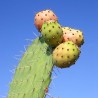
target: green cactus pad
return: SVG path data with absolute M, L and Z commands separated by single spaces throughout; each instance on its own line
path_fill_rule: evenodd
M 68 41 L 66 42 L 65 42 L 56 47 L 54 51 L 53 52 L 53 59 L 54 65 L 58 66 L 56 67 L 64 68 L 69 67 L 75 63 L 79 56 L 80 52 L 79 47 L 78 49 L 77 45 L 75 45 L 72 41 Z
M 29 46 L 27 50 L 24 54 L 22 58 L 19 63 L 18 67 L 17 67 L 15 72 L 14 77 L 10 85 L 10 88 L 9 93 L 7 98 L 45 98 L 46 94 L 45 93 L 45 89 L 48 88 L 49 85 L 51 81 L 51 72 L 53 67 L 52 58 L 51 52 L 52 52 L 50 47 L 44 42 L 43 38 L 37 38 L 37 40 L 36 38 L 30 46 Z
M 51 20 L 46 22 L 42 25 L 41 32 L 41 33 L 47 44 L 48 44 L 53 47 L 57 46 L 58 45 L 62 42 L 63 38 L 63 31 L 60 25 L 57 21 L 53 21 Z

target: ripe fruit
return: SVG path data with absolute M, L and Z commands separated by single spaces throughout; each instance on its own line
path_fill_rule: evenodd
M 84 40 L 82 32 L 80 30 L 76 30 L 71 28 L 66 27 L 62 27 L 63 33 L 63 42 L 69 41 L 73 41 L 76 45 L 80 47 L 84 42 Z
M 76 44 L 75 45 L 72 41 L 69 41 L 65 42 L 56 47 L 53 52 L 53 61 L 54 65 L 58 66 L 56 67 L 64 68 L 69 67 L 73 64 L 75 63 L 79 56 L 80 52 L 80 51 Z
M 53 20 L 57 21 L 57 16 L 55 15 L 53 11 L 49 10 L 44 10 L 40 12 L 39 12 L 35 15 L 34 22 L 35 25 L 39 32 L 41 28 L 43 24 L 43 23 L 49 20 Z
M 61 27 L 59 23 L 53 20 L 48 20 L 50 21 L 47 21 L 42 25 L 41 32 L 42 35 L 47 44 L 48 44 L 53 47 L 54 47 L 58 45 L 62 42 L 63 38 L 63 32 Z

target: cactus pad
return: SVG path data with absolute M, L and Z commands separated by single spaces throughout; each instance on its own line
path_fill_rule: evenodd
M 45 98 L 46 94 L 45 96 L 45 88 L 49 88 L 48 87 L 51 81 L 51 73 L 53 65 L 52 62 L 51 48 L 44 42 L 43 38 L 37 38 L 28 48 L 26 52 L 24 54 L 22 58 L 19 63 L 18 68 L 17 66 L 16 71 L 13 79 L 10 85 L 10 89 L 9 91 L 8 98 Z

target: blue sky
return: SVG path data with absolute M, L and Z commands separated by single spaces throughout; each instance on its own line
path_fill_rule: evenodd
M 98 55 L 98 40 L 97 42 L 98 36 L 98 32 L 97 34 L 98 28 L 98 0 L 34 0 L 1 0 L 0 3 L 0 98 L 2 98 L 7 95 L 9 88 L 9 84 L 11 81 L 13 75 L 10 71 L 10 70 L 15 68 L 13 67 L 18 65 L 18 60 L 14 59 L 17 57 L 14 55 L 20 55 L 23 53 L 20 51 L 25 51 L 24 46 L 25 45 L 27 45 L 31 42 L 24 40 L 27 39 L 33 39 L 37 37 L 32 33 L 35 32 L 38 36 L 39 34 L 34 25 L 34 16 L 36 12 L 46 9 L 50 9 L 53 10 L 58 17 L 59 19 L 59 23 L 63 26 L 67 26 L 78 29 L 82 30 L 84 35 L 85 41 L 84 45 L 81 48 L 81 53 L 80 57 L 74 66 L 73 66 L 68 69 L 55 69 L 56 75 L 54 72 L 53 75 L 58 77 L 57 78 L 53 80 L 51 84 L 49 89 L 49 93 L 57 98 L 58 96 L 61 98 L 98 98 L 98 59 L 96 58 Z

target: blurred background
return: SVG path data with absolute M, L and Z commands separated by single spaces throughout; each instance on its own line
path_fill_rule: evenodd
M 25 52 L 25 46 L 31 43 L 30 39 L 31 40 L 36 38 L 36 35 L 39 36 L 39 32 L 36 29 L 34 25 L 34 17 L 36 13 L 42 10 L 49 9 L 53 10 L 54 13 L 58 16 L 59 22 L 62 26 L 67 26 L 72 28 L 79 29 L 83 32 L 85 40 L 84 44 L 81 48 L 81 53 L 80 57 L 76 63 L 76 64 L 72 66 L 69 68 L 63 69 L 55 68 L 53 74 L 53 79 L 51 84 L 50 85 L 49 90 L 49 94 L 55 98 L 98 98 L 98 58 L 96 58 L 98 55 L 98 40 L 97 42 L 98 36 L 98 0 L 46 0 L 1 0 L 0 3 L 0 98 L 6 98 L 9 89 L 9 85 L 13 77 L 13 73 L 16 66 L 17 67 L 19 60 L 24 52 Z M 47 98 L 49 98 L 48 95 Z

